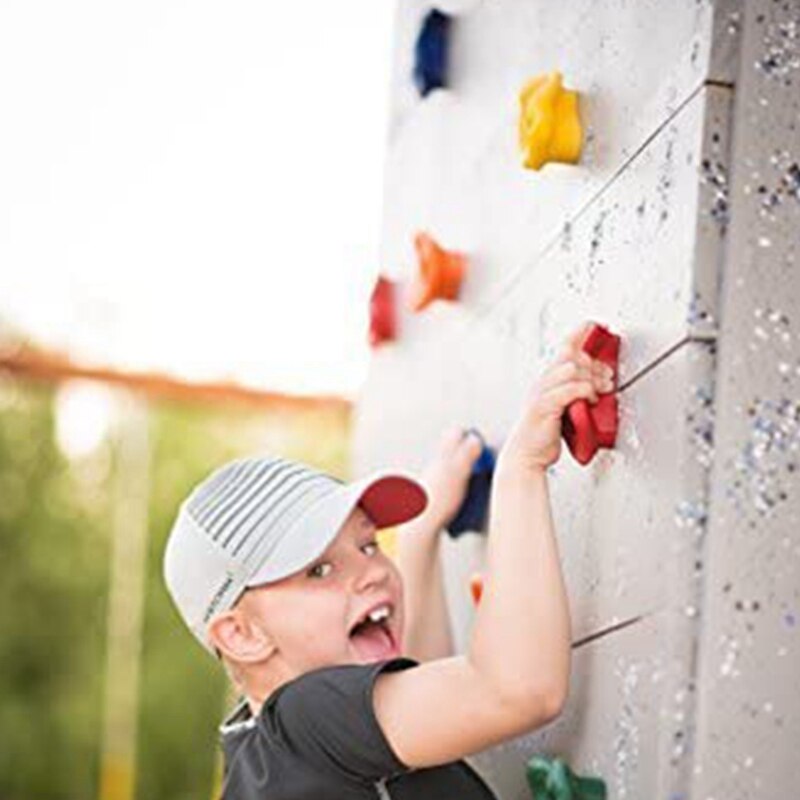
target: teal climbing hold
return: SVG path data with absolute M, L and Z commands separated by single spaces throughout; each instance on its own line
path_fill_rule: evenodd
M 604 781 L 598 778 L 577 776 L 562 759 L 552 759 L 542 756 L 533 756 L 528 762 L 526 769 L 527 778 L 534 800 L 606 800 L 607 794 Z

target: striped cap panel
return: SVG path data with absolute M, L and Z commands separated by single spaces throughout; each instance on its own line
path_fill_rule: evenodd
M 283 506 L 280 517 L 266 521 L 262 519 L 256 520 L 247 535 L 240 540 L 236 548 L 236 553 L 247 544 L 247 550 L 241 558 L 246 563 L 250 563 L 253 559 L 260 564 L 271 555 L 292 525 L 318 502 L 333 492 L 340 482 L 329 480 L 326 484 L 311 482 L 298 487 L 296 491 Z M 259 531 L 263 531 L 266 524 L 270 527 L 270 536 L 258 535 Z
M 241 515 L 243 507 L 261 502 L 264 495 L 270 492 L 276 481 L 284 480 L 287 473 L 292 472 L 292 467 L 280 461 L 266 461 L 249 465 L 241 474 L 225 497 L 216 499 L 202 518 L 197 521 L 224 547 L 223 538 L 228 536 L 230 526 Z
M 237 555 L 253 534 L 266 529 L 271 530 L 271 538 L 277 537 L 278 533 L 318 501 L 335 489 L 335 483 L 325 476 L 306 473 L 289 477 L 284 485 L 275 487 L 274 495 L 248 515 L 243 515 L 231 535 L 236 537 L 233 552 Z
M 198 497 L 191 507 L 195 518 L 202 515 L 212 503 L 218 503 L 236 489 L 237 479 L 245 468 L 248 462 L 244 460 L 240 460 L 217 470 L 198 487 L 194 491 L 192 498 Z
M 238 558 L 241 549 L 253 538 L 247 556 L 257 549 L 262 537 L 253 535 L 259 531 L 270 531 L 270 538 L 277 538 L 305 511 L 340 485 L 341 481 L 300 464 L 270 457 L 242 459 L 229 463 L 213 474 L 194 491 L 187 500 L 186 509 L 198 526 L 224 550 Z

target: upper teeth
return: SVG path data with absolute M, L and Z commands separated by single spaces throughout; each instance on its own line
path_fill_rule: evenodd
M 368 614 L 368 618 L 373 622 L 379 622 L 389 617 L 390 613 L 389 605 L 385 605 L 375 609 Z

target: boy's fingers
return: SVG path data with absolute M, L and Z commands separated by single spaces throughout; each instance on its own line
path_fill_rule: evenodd
M 552 368 L 543 376 L 538 385 L 539 394 L 544 394 L 560 385 L 568 382 L 577 380 L 584 381 L 593 381 L 593 373 L 591 369 L 572 360 L 557 365 Z
M 576 350 L 569 346 L 564 346 L 559 352 L 553 363 L 557 364 L 575 360 L 582 364 L 588 365 L 592 363 L 593 359 L 588 354 L 581 350 Z
M 543 397 L 540 406 L 542 413 L 547 414 L 561 415 L 569 404 L 578 399 L 586 399 L 593 403 L 597 402 L 598 396 L 591 382 L 585 381 L 572 381 L 554 388 Z
M 600 360 L 592 359 L 591 362 L 591 367 L 594 373 L 601 375 L 607 375 L 611 378 L 615 373 L 613 368 Z
M 463 431 L 462 443 L 483 445 L 483 439 L 479 433 L 474 429 L 467 429 Z
M 476 461 L 483 449 L 483 443 L 480 437 L 474 431 L 469 431 L 465 433 L 461 443 L 459 455 L 463 456 L 468 466 L 470 466 Z
M 553 364 L 544 374 L 542 381 L 546 380 L 555 369 L 561 365 L 573 362 L 586 369 L 586 377 L 591 376 L 598 379 L 597 384 L 600 389 L 606 391 L 610 391 L 613 387 L 604 388 L 605 382 L 613 380 L 615 373 L 613 369 L 602 361 L 592 358 L 586 353 L 581 351 L 576 353 L 565 350 Z
M 479 434 L 473 430 L 454 425 L 449 427 L 443 432 L 440 443 L 441 453 L 448 458 L 462 459 L 470 467 L 482 452 L 483 442 Z
M 460 443 L 460 446 L 468 451 L 480 453 L 484 443 L 482 438 L 478 432 L 473 429 L 468 429 L 463 432 L 463 436 Z
M 440 440 L 440 446 L 443 451 L 447 452 L 451 452 L 457 448 L 463 437 L 464 430 L 461 426 L 455 425 L 450 425 L 443 433 Z
M 555 365 L 548 370 L 539 382 L 539 390 L 546 390 L 566 381 L 578 379 L 592 382 L 598 392 L 611 392 L 614 388 L 614 370 L 607 365 L 597 360 L 591 359 L 587 356 L 588 363 L 583 360 L 570 360 Z

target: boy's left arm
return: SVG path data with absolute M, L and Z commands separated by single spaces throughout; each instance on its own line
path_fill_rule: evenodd
M 451 656 L 454 648 L 441 564 L 440 539 L 444 526 L 424 513 L 420 516 L 400 526 L 397 531 L 396 548 L 398 567 L 403 577 L 405 602 L 404 654 L 421 662 Z
M 453 428 L 444 436 L 438 455 L 424 471 L 423 478 L 429 497 L 428 507 L 418 517 L 398 527 L 396 535 L 396 560 L 404 581 L 405 611 L 404 654 L 421 662 L 453 656 L 454 647 L 441 563 L 440 539 L 445 527 L 456 514 L 465 496 L 472 466 L 480 454 L 482 445 L 480 438 L 473 434 L 464 435 L 463 429 Z

